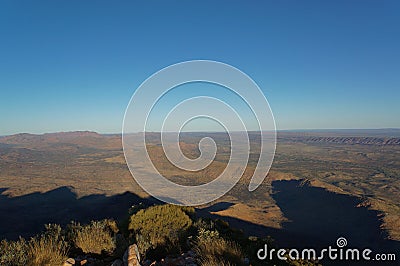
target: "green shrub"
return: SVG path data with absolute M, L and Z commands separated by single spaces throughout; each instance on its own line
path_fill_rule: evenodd
M 173 205 L 160 205 L 156 206 L 153 206 L 146 209 L 139 210 L 137 213 L 131 216 L 129 226 L 129 230 L 133 230 L 136 235 L 140 236 L 137 240 L 139 247 L 144 254 L 149 248 L 150 243 L 153 249 L 159 249 L 163 250 L 168 249 L 171 253 L 175 249 L 180 249 L 182 241 L 186 235 L 189 228 L 191 227 L 192 223 L 190 216 L 194 215 L 194 208 L 185 208 Z
M 146 257 L 147 252 L 152 248 L 152 245 L 150 241 L 146 238 L 139 234 L 137 234 L 135 238 L 136 239 L 136 243 L 138 247 L 139 252 L 141 256 L 141 257 L 145 259 Z
M 10 241 L 2 240 L 0 243 L 0 265 L 8 266 L 21 265 L 26 265 L 28 261 L 27 250 L 28 250 L 28 246 L 25 240 L 26 239 L 21 238 L 17 241 Z
M 99 221 L 92 221 L 90 224 L 82 226 L 76 223 L 71 223 L 69 226 L 69 238 L 74 245 L 85 253 L 102 254 L 102 252 L 111 253 L 115 250 L 116 246 L 116 242 L 115 235 L 118 231 L 118 229 L 115 222 L 111 220 L 106 219 Z

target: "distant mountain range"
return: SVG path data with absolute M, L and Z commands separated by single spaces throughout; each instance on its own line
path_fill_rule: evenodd
M 319 143 L 351 144 L 370 145 L 400 145 L 400 129 L 331 129 L 327 130 L 282 130 L 277 132 L 278 142 L 296 142 Z M 0 137 L 0 143 L 7 144 L 22 144 L 55 143 L 88 144 L 97 145 L 101 143 L 104 145 L 104 141 L 108 142 L 108 145 L 117 145 L 121 138 L 121 134 L 101 134 L 90 131 L 74 131 L 72 132 L 65 132 L 38 134 L 23 133 Z M 201 136 L 205 132 L 184 132 L 182 136 Z M 223 132 L 214 132 L 210 134 L 220 138 L 227 135 Z M 153 132 L 148 134 L 152 138 L 158 138 L 160 133 Z M 257 138 L 259 132 L 252 131 L 249 138 Z

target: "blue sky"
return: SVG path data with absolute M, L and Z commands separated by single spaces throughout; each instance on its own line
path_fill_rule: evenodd
M 120 132 L 125 109 L 134 90 L 150 75 L 166 66 L 187 60 L 206 59 L 228 63 L 242 70 L 257 82 L 265 94 L 274 113 L 278 129 L 345 128 L 375 128 L 400 127 L 400 3 L 395 1 L 171 1 L 10 1 L 0 1 L 0 135 L 24 132 L 38 133 L 77 130 L 92 130 L 104 133 Z

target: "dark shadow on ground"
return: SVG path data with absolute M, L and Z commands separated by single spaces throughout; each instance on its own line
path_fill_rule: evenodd
M 218 202 L 208 207 L 204 208 L 201 209 L 202 212 L 206 212 L 207 213 L 212 212 L 216 212 L 225 210 L 234 205 L 233 203 L 227 202 Z
M 305 185 L 301 187 L 301 181 L 273 181 L 273 198 L 285 216 L 289 221 L 282 224 L 282 229 L 271 228 L 251 223 L 232 217 L 223 217 L 209 212 L 221 211 L 230 207 L 231 203 L 218 203 L 210 207 L 200 210 L 199 215 L 227 221 L 231 226 L 243 230 L 245 234 L 261 237 L 271 236 L 279 247 L 288 248 L 314 248 L 318 251 L 328 247 L 337 248 L 336 241 L 339 237 L 346 237 L 348 248 L 357 248 L 361 251 L 366 248 L 372 249 L 373 253 L 396 253 L 397 262 L 381 262 L 381 265 L 398 265 L 400 242 L 387 239 L 387 233 L 381 229 L 382 222 L 380 218 L 382 213 L 363 207 L 356 207 L 361 202 L 359 198 L 330 192 L 324 189 Z M 323 265 L 367 265 L 365 261 L 356 262 L 352 261 L 343 262 L 325 260 Z M 369 265 L 378 265 L 371 261 Z
M 151 198 L 145 199 L 129 192 L 108 197 L 101 194 L 96 194 L 78 198 L 70 187 L 61 187 L 45 193 L 34 193 L 16 197 L 9 197 L 5 195 L 0 195 L 0 239 L 16 239 L 20 236 L 28 238 L 40 232 L 44 229 L 44 224 L 53 223 L 64 225 L 68 224 L 72 220 L 83 223 L 106 218 L 120 219 L 127 215 L 128 209 L 134 204 L 142 203 L 148 205 L 160 203 L 156 200 Z M 0 192 L 7 190 L 0 187 Z
M 366 207 L 357 207 L 361 202 L 360 198 L 330 192 L 322 188 L 313 187 L 308 185 L 301 185 L 301 181 L 290 180 L 292 181 L 277 181 L 273 182 L 273 198 L 285 216 L 290 221 L 283 223 L 281 232 L 291 236 L 290 243 L 296 247 L 319 246 L 319 247 L 336 246 L 336 241 L 339 237 L 343 237 L 347 239 L 348 246 L 363 248 L 373 248 L 380 249 L 389 247 L 399 242 L 387 240 L 388 233 L 381 229 L 382 222 L 380 218 L 383 215 L 377 211 L 371 210 Z
M 224 220 L 234 228 L 242 230 L 246 234 L 261 237 L 271 236 L 279 247 L 292 248 L 313 247 L 317 249 L 326 248 L 330 245 L 336 248 L 336 240 L 340 235 L 348 240 L 348 247 L 369 248 L 376 252 L 389 252 L 398 254 L 400 247 L 399 242 L 385 239 L 387 235 L 380 228 L 381 222 L 378 217 L 379 213 L 363 207 L 354 207 L 360 202 L 358 198 L 332 193 L 320 188 L 305 186 L 299 186 L 299 181 L 275 181 L 273 185 L 273 197 L 285 216 L 291 222 L 284 223 L 282 229 L 271 228 L 238 219 L 231 217 L 224 217 L 211 213 L 229 208 L 234 204 L 227 202 L 220 202 L 206 208 L 197 210 L 198 216 Z M 90 195 L 78 199 L 76 195 L 70 187 L 61 187 L 46 193 L 34 193 L 16 197 L 9 197 L 5 195 L 0 195 L 0 239 L 16 239 L 20 236 L 29 237 L 37 234 L 44 229 L 44 224 L 51 223 L 66 225 L 72 220 L 83 223 L 106 218 L 120 219 L 126 217 L 128 210 L 132 205 L 142 203 L 147 206 L 161 203 L 153 198 L 142 198 L 130 192 L 107 197 L 101 194 Z M 0 193 L 4 192 L 6 188 L 0 188 Z

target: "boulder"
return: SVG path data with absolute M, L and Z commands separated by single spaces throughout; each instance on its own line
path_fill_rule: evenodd
M 123 257 L 123 261 L 125 266 L 140 266 L 140 256 L 137 245 L 135 244 L 133 244 L 128 247 Z

